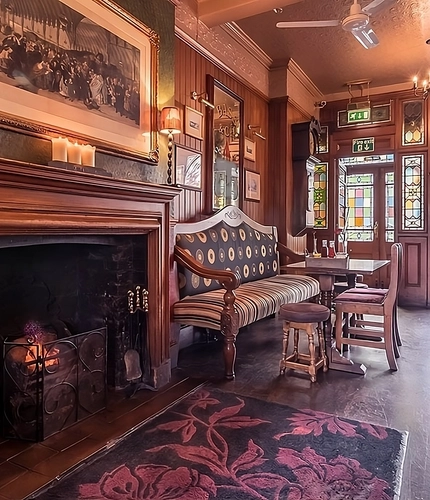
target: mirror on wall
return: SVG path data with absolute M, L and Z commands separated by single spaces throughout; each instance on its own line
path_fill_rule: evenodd
M 213 105 L 214 103 L 212 137 L 213 147 L 212 180 L 212 209 L 218 210 L 228 205 L 239 206 L 240 202 L 241 168 L 241 142 L 242 100 L 217 82 L 214 83 Z

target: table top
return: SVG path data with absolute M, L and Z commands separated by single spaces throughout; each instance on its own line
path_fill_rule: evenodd
M 347 268 L 343 267 L 326 267 L 317 267 L 306 265 L 304 261 L 281 266 L 281 271 L 291 272 L 296 271 L 302 273 L 322 274 L 339 275 L 358 274 L 371 275 L 377 270 L 389 264 L 390 260 L 357 259 L 356 259 L 349 259 L 348 266 Z

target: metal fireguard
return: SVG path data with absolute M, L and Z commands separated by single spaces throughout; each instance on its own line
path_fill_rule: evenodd
M 101 328 L 68 337 L 36 344 L 30 344 L 21 338 L 3 342 L 3 427 L 4 437 L 35 441 L 40 441 L 105 408 L 106 404 L 106 328 Z

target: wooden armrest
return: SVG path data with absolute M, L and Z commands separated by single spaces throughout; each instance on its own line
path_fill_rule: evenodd
M 299 254 L 295 252 L 290 249 L 285 245 L 279 242 L 278 241 L 277 246 L 278 250 L 281 254 L 286 255 L 291 263 L 301 262 L 305 260 L 305 255 L 303 254 Z
M 241 280 L 237 273 L 229 270 L 214 269 L 201 265 L 195 258 L 178 246 L 175 246 L 174 255 L 176 261 L 200 277 L 217 280 L 224 289 L 231 291 L 239 287 Z

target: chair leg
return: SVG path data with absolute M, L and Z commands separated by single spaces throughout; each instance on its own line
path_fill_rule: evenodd
M 384 338 L 386 354 L 389 366 L 392 371 L 397 371 L 398 367 L 397 368 L 397 363 L 395 357 L 393 341 L 394 340 L 393 329 L 393 322 L 392 315 L 384 315 Z
M 393 312 L 393 326 L 395 338 L 397 345 L 398 346 L 402 346 L 402 343 L 398 326 L 398 319 L 397 312 L 398 314 L 397 307 L 397 300 L 396 300 L 394 305 Z
M 342 309 L 338 306 L 336 310 L 335 332 L 336 344 L 336 348 L 340 353 L 342 346 L 342 339 L 344 331 L 343 330 L 343 323 L 344 315 L 342 311 L 339 309 Z M 348 318 L 346 321 L 346 331 L 348 327 L 347 324 Z

